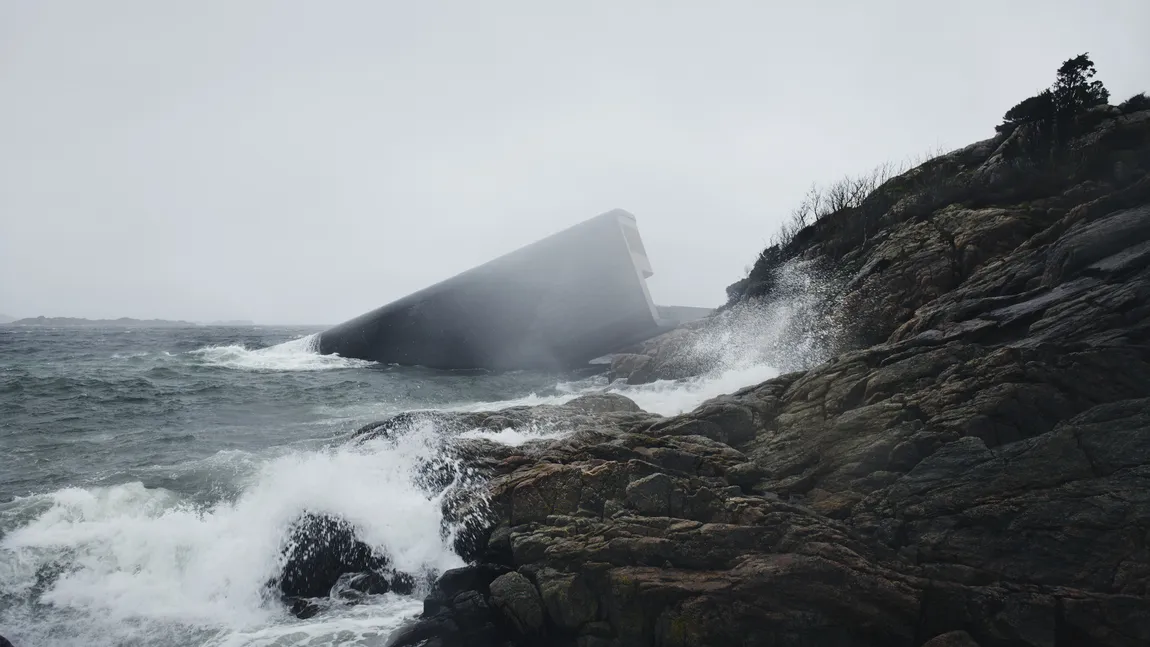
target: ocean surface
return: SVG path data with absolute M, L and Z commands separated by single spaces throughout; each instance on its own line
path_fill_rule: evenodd
M 421 610 L 421 597 L 386 594 L 359 605 L 340 605 L 307 621 L 294 618 L 264 587 L 275 574 L 287 528 L 305 509 L 343 516 L 361 528 L 361 538 L 381 548 L 406 572 L 440 571 L 463 564 L 440 534 L 440 506 L 413 482 L 414 467 L 437 449 L 436 429 L 425 429 L 400 443 L 352 445 L 345 442 L 362 424 L 414 409 L 492 410 L 514 405 L 564 402 L 584 393 L 609 390 L 627 395 L 648 411 L 670 415 L 691 409 L 706 399 L 773 377 L 778 371 L 731 336 L 715 339 L 705 351 L 724 355 L 717 370 L 700 378 L 639 386 L 609 385 L 603 376 L 530 373 L 491 374 L 403 368 L 315 354 L 312 329 L 272 327 L 157 329 L 0 328 L 0 632 L 19 647 L 130 645 L 164 646 L 383 645 L 391 631 Z M 514 444 L 551 430 L 491 434 L 495 441 Z

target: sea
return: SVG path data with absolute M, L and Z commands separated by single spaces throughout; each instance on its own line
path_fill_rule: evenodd
M 733 336 L 717 338 L 700 351 L 723 355 L 712 372 L 694 378 L 635 386 L 609 383 L 603 374 L 453 372 L 394 366 L 317 354 L 314 328 L 268 326 L 108 329 L 0 326 L 0 633 L 19 647 L 384 645 L 390 633 L 422 610 L 420 595 L 380 594 L 360 604 L 338 604 L 309 620 L 296 619 L 265 586 L 275 576 L 288 528 L 305 510 L 344 517 L 360 530 L 360 538 L 385 552 L 405 572 L 438 572 L 464 564 L 440 533 L 441 505 L 415 482 L 416 466 L 443 447 L 438 430 L 429 426 L 397 443 L 348 443 L 360 426 L 408 410 L 495 410 L 511 406 L 564 402 L 589 392 L 614 392 L 626 395 L 650 412 L 671 415 L 690 410 L 707 399 L 777 375 L 779 362 L 746 351 Z M 490 439 L 512 445 L 559 432 L 545 428 L 491 433 Z M 761 325 L 747 338 L 763 340 Z M 778 311 L 766 327 L 778 330 Z

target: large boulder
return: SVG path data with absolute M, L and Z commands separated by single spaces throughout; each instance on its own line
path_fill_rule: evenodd
M 531 581 L 518 572 L 509 572 L 495 579 L 490 585 L 490 597 L 495 606 L 511 624 L 519 635 L 528 637 L 541 635 L 544 628 L 544 615 L 542 602 L 539 593 Z
M 411 577 L 388 569 L 389 561 L 387 556 L 357 538 L 355 526 L 341 518 L 323 514 L 305 513 L 292 526 L 284 549 L 282 570 L 274 583 L 285 599 L 327 597 L 340 584 L 345 597 L 355 597 L 355 593 L 366 594 L 380 594 L 392 590 L 402 593 L 410 593 L 415 586 Z
M 511 638 L 510 632 L 493 605 L 491 583 L 509 571 L 506 567 L 489 564 L 481 564 L 445 571 L 436 582 L 424 603 L 424 612 L 420 617 L 398 630 L 389 640 L 389 647 L 414 647 L 418 645 L 425 647 L 504 647 Z

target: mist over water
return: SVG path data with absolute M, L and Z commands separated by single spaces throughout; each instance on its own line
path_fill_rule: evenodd
M 441 500 L 418 485 L 416 470 L 426 461 L 441 458 L 446 436 L 429 423 L 391 441 L 345 442 L 362 425 L 408 409 L 493 410 L 510 406 L 563 403 L 588 392 L 617 392 L 649 411 L 670 416 L 821 357 L 827 351 L 791 340 L 813 312 L 803 297 L 726 313 L 711 334 L 695 336 L 680 354 L 709 368 L 703 376 L 632 386 L 607 380 L 527 372 L 489 375 L 394 367 L 315 354 L 313 330 L 283 328 L 111 330 L 0 329 L 0 632 L 21 647 L 63 645 L 382 645 L 391 631 L 421 610 L 421 596 L 381 595 L 355 607 L 332 601 L 332 608 L 309 620 L 297 620 L 267 591 L 266 583 L 278 573 L 287 529 L 304 511 L 337 515 L 355 525 L 360 539 L 383 550 L 399 571 L 429 575 L 463 564 L 442 526 Z M 514 446 L 561 434 L 546 428 L 463 433 Z

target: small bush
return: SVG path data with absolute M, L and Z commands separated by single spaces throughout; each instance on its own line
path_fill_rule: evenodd
M 1028 123 L 1046 120 L 1052 118 L 1056 113 L 1053 93 L 1049 90 L 1045 90 L 1038 94 L 1023 100 L 1005 113 L 1003 123 L 995 128 L 1000 132 L 1010 129 L 1024 123 Z
M 803 229 L 829 215 L 848 208 L 856 208 L 879 187 L 892 178 L 906 171 L 908 166 L 886 163 L 875 167 L 872 171 L 855 176 L 847 176 L 824 187 L 813 184 L 800 202 L 773 237 L 772 243 L 784 247 Z
M 1123 114 L 1129 114 L 1135 112 L 1146 110 L 1150 110 L 1150 96 L 1143 92 L 1134 95 L 1118 106 Z

